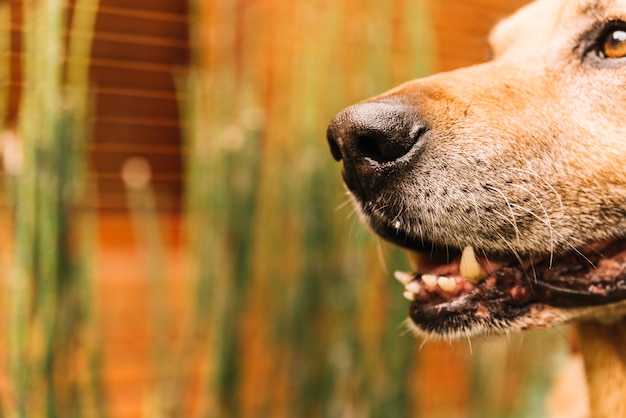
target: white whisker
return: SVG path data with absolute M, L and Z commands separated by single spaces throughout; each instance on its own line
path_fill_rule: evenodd
M 344 202 L 339 204 L 335 209 L 334 211 L 337 212 L 343 209 L 347 206 L 351 204 L 352 202 L 350 198 L 349 198 L 344 201 Z
M 516 240 L 519 241 L 521 235 L 517 225 L 515 214 L 511 205 L 508 198 L 506 196 L 502 191 L 492 186 L 488 185 L 487 188 L 501 195 L 510 211 L 512 224 L 514 227 L 516 236 Z
M 528 174 L 534 176 L 538 178 L 548 186 L 552 191 L 555 195 L 559 203 L 560 209 L 561 211 L 565 213 L 565 211 L 563 203 L 560 195 L 558 192 L 549 181 L 542 176 L 535 172 L 527 170 L 525 170 L 513 167 L 508 167 L 512 171 L 516 171 Z
M 544 223 L 548 228 L 550 235 L 550 259 L 549 264 L 551 268 L 553 264 L 554 252 L 554 228 L 552 227 L 550 217 L 545 207 L 537 196 L 533 193 L 527 188 L 517 184 L 512 185 L 521 189 L 522 189 L 535 199 L 543 211 L 545 215 L 545 221 L 540 217 L 531 211 L 527 212 Z M 525 208 L 517 205 L 518 209 L 525 210 Z
M 377 236 L 376 243 L 376 251 L 379 261 L 384 273 L 389 276 L 389 269 L 387 264 L 385 248 L 384 250 L 383 246 L 385 242 Z

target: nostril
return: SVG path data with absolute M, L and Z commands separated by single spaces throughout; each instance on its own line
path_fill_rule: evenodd
M 380 130 L 374 129 L 368 132 L 361 133 L 356 139 L 356 147 L 362 156 L 381 163 L 397 160 L 408 153 L 419 138 L 425 131 L 424 127 L 414 123 L 409 130 L 406 125 L 395 126 L 395 130 Z
M 378 161 L 390 161 L 396 159 L 389 152 L 386 146 L 386 138 L 380 134 L 374 133 L 368 133 L 370 134 L 361 135 L 357 140 L 357 148 L 362 156 Z

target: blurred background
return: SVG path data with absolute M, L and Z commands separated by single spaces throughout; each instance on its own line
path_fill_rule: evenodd
M 0 4 L 1 146 L 3 159 L 0 207 L 0 325 L 0 417 L 443 417 L 545 417 L 546 399 L 558 367 L 566 362 L 574 339 L 568 329 L 533 332 L 506 338 L 448 343 L 418 341 L 402 325 L 409 307 L 391 273 L 409 268 L 403 253 L 374 238 L 359 222 L 341 185 L 340 166 L 331 159 L 325 137 L 326 125 L 338 110 L 407 80 L 484 61 L 489 53 L 485 41 L 490 27 L 527 0 L 188 0 L 1 0 Z

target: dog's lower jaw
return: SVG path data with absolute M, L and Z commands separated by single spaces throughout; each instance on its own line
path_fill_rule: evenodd
M 407 317 L 406 324 L 407 328 L 417 337 L 427 340 L 442 340 L 451 341 L 468 338 L 490 336 L 506 335 L 527 330 L 551 328 L 566 324 L 590 323 L 605 327 L 615 326 L 614 318 L 626 317 L 626 302 L 619 302 L 602 307 L 559 308 L 542 304 L 536 304 L 528 307 L 524 315 L 509 320 L 483 321 L 485 322 L 475 321 L 462 328 L 448 330 L 444 332 L 431 332 L 415 324 L 413 319 Z M 624 360 L 626 365 L 626 337 L 624 343 Z
M 603 418 L 626 417 L 626 316 L 611 324 L 595 321 L 587 321 L 579 322 L 576 326 L 580 339 L 581 350 L 584 358 L 586 377 L 588 386 L 591 418 Z

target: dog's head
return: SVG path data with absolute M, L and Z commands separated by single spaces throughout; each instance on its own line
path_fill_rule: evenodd
M 497 26 L 490 39 L 494 58 L 488 63 L 410 82 L 339 112 L 327 129 L 332 156 L 344 162 L 343 177 L 361 217 L 380 236 L 412 251 L 416 273 L 396 275 L 406 286 L 405 295 L 411 300 L 410 315 L 415 329 L 432 337 L 451 337 L 484 334 L 551 325 L 578 318 L 619 316 L 626 312 L 626 0 L 537 0 Z

